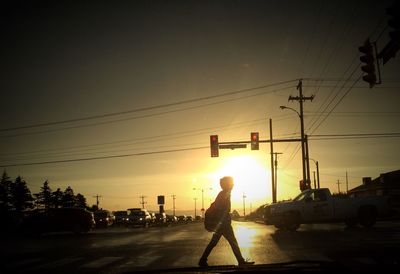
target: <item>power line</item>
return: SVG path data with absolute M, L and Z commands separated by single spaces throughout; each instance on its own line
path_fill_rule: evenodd
M 39 123 L 27 125 L 16 127 L 4 128 L 0 129 L 0 132 L 32 128 L 39 127 L 47 126 L 77 122 L 96 119 L 122 115 L 127 114 L 145 111 L 157 109 L 164 108 L 196 102 L 201 101 L 213 99 L 221 97 L 243 93 L 265 88 L 286 84 L 297 81 L 297 79 L 293 79 L 260 86 L 227 92 L 220 94 L 202 97 L 170 103 L 134 109 L 118 112 L 96 115 L 64 120 L 51 122 Z
M 71 159 L 59 160 L 51 161 L 35 162 L 19 163 L 3 165 L 0 166 L 2 168 L 21 166 L 43 165 L 48 164 L 64 163 L 75 162 L 85 161 L 98 160 L 106 159 L 121 158 L 137 156 L 153 155 L 158 154 L 162 154 L 187 151 L 205 149 L 210 147 L 208 146 L 200 146 L 202 147 L 197 147 L 178 149 L 170 150 L 158 151 L 148 152 L 136 153 L 117 155 L 106 156 L 96 157 L 81 158 Z
M 21 136 L 39 134 L 54 132 L 72 129 L 89 127 L 94 126 L 100 125 L 111 124 L 118 122 L 124 122 L 122 121 L 132 120 L 151 117 L 183 111 L 196 109 L 204 107 L 240 100 L 253 97 L 267 94 L 288 89 L 295 86 L 290 86 L 286 87 L 258 93 L 251 95 L 243 96 L 238 98 L 234 98 L 206 104 L 178 109 L 149 114 L 146 114 L 139 116 L 124 118 L 108 121 L 99 122 L 81 125 L 72 126 L 60 128 L 50 129 L 38 131 L 17 133 L 13 134 L 0 136 L 0 138 L 16 137 Z

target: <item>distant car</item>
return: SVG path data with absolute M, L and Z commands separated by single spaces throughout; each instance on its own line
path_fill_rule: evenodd
M 186 215 L 181 215 L 176 218 L 178 218 L 178 222 L 186 222 L 187 220 L 187 219 Z
M 201 221 L 202 219 L 203 218 L 199 215 L 196 215 L 195 218 L 196 221 Z
M 193 216 L 189 215 L 187 217 L 186 215 L 186 220 L 187 222 L 191 222 L 195 220 L 194 219 Z
M 93 213 L 82 208 L 54 208 L 56 209 L 40 210 L 34 210 L 27 215 L 23 220 L 21 225 L 24 232 L 29 233 L 38 234 L 52 232 L 60 232 L 62 231 L 78 233 L 87 232 L 95 226 L 95 222 Z
M 145 209 L 139 209 L 136 208 L 132 209 L 128 209 L 128 219 L 127 224 L 130 226 L 139 226 L 148 227 L 151 222 L 151 216 L 149 212 Z
M 178 220 L 176 216 L 174 215 L 166 215 L 166 217 L 167 223 L 171 223 L 173 224 L 178 222 Z
M 156 221 L 156 215 L 155 214 L 157 213 L 151 212 L 150 211 L 151 220 L 151 224 L 154 224 Z
M 115 217 L 111 213 L 110 211 L 106 210 L 98 210 L 93 213 L 96 225 L 96 227 L 107 227 L 113 225 Z
M 126 210 L 121 210 L 123 211 L 115 211 L 114 214 L 115 219 L 114 224 L 115 225 L 126 225 L 128 220 L 127 215 L 128 214 Z
M 162 225 L 166 224 L 167 221 L 167 217 L 165 213 L 155 213 L 155 224 L 158 225 Z

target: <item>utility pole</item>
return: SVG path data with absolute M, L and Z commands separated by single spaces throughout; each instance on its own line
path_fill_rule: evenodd
M 316 173 L 314 170 L 313 173 L 314 185 L 314 189 L 317 189 L 316 180 Z
M 341 184 L 339 180 L 337 180 L 338 190 L 339 195 L 340 193 L 340 184 Z
M 299 96 L 293 97 L 295 96 L 289 96 L 289 101 L 293 101 L 294 100 L 299 102 L 300 104 L 300 114 L 299 112 L 301 127 L 301 139 L 302 159 L 302 165 L 303 181 L 307 183 L 308 184 L 310 183 L 306 173 L 306 168 L 307 170 L 306 163 L 306 159 L 305 142 L 304 125 L 303 104 L 304 101 L 308 100 L 312 101 L 314 97 L 314 95 L 313 95 L 309 97 L 304 97 L 302 91 L 302 80 L 300 79 L 298 84 L 297 86 L 297 90 L 299 90 Z
M 274 164 L 275 168 L 274 175 L 275 176 L 274 181 L 274 193 L 275 191 L 274 196 L 277 201 L 277 183 L 278 179 L 277 170 L 278 160 L 277 162 L 278 156 L 276 155 L 280 154 L 284 154 L 279 152 L 275 152 L 273 153 L 275 157 Z
M 141 195 L 143 196 L 138 197 L 142 199 L 141 200 L 140 205 L 141 203 L 143 210 L 144 208 L 144 204 L 148 203 L 144 201 L 144 198 L 146 198 L 146 196 Z
M 348 173 L 346 170 L 346 195 L 348 192 Z
M 305 151 L 306 156 L 305 154 L 306 164 L 306 174 L 308 182 L 311 184 L 310 171 L 309 156 L 308 140 L 308 136 L 309 135 L 305 134 L 305 147 L 306 153 Z M 310 187 L 311 189 L 311 185 L 310 184 Z
M 194 213 L 195 211 L 194 216 L 196 220 L 197 212 L 197 198 L 194 198 L 195 204 L 195 209 Z
M 243 194 L 242 198 L 243 196 L 243 216 L 245 217 L 246 216 L 245 207 L 245 199 L 246 197 L 244 193 Z
M 317 176 L 317 181 L 318 189 L 320 189 L 320 184 L 319 169 L 319 165 L 317 160 L 316 162 Z
M 271 161 L 271 180 L 272 194 L 271 192 L 272 198 L 272 203 L 276 203 L 276 198 L 275 193 L 276 195 L 275 188 L 275 184 L 274 165 L 274 159 L 273 154 L 274 156 L 273 143 L 272 124 L 272 119 L 269 119 L 270 133 L 270 155 Z
M 98 210 L 99 208 L 99 198 L 103 196 L 96 195 L 92 197 L 96 198 L 96 204 Z
M 176 195 L 172 195 L 171 197 L 173 198 L 173 215 L 175 216 L 176 215 L 175 212 L 175 203 Z

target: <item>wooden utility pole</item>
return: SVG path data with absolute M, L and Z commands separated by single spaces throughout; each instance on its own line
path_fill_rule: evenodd
M 176 195 L 171 195 L 171 196 L 173 199 L 173 215 L 175 216 L 176 215 L 175 212 L 175 203 Z
M 272 194 L 271 192 L 272 198 L 272 203 L 276 203 L 276 198 L 275 193 L 276 195 L 275 188 L 275 184 L 274 165 L 274 159 L 273 154 L 274 156 L 273 143 L 272 124 L 272 119 L 269 119 L 270 133 L 270 146 L 271 170 L 271 178 Z
M 274 193 L 275 191 L 274 195 L 276 201 L 277 199 L 277 182 L 278 176 L 277 169 L 278 163 L 277 158 L 278 160 L 278 154 L 284 154 L 279 152 L 275 152 L 273 153 L 275 157 L 274 162 L 274 168 L 275 166 L 274 174 L 275 178 L 274 179 Z
M 145 196 L 141 195 L 143 196 L 138 197 L 142 199 L 141 200 L 140 204 L 141 204 L 143 209 L 144 209 L 144 205 L 148 202 L 143 201 L 145 200 L 143 199 L 147 197 Z
M 340 184 L 341 184 L 339 180 L 337 180 L 338 190 L 339 195 L 340 193 Z
M 308 100 L 312 101 L 314 97 L 314 95 L 313 95 L 309 97 L 304 97 L 302 91 L 302 81 L 300 78 L 297 88 L 299 91 L 299 96 L 289 96 L 289 101 L 298 101 L 300 105 L 300 113 L 298 113 L 300 119 L 301 127 L 301 139 L 302 159 L 302 165 L 303 181 L 307 183 L 308 184 L 310 183 L 310 179 L 307 175 L 307 170 L 308 170 L 306 158 L 305 140 L 304 125 L 303 104 L 304 101 Z
M 92 197 L 96 198 L 96 204 L 98 210 L 99 208 L 99 198 L 103 196 L 97 195 L 96 195 Z

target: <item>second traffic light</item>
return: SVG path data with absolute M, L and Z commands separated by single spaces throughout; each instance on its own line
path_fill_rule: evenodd
M 251 135 L 251 150 L 259 150 L 259 133 L 257 132 L 252 132 Z
M 369 87 L 372 88 L 377 82 L 377 78 L 375 72 L 375 59 L 373 50 L 373 46 L 369 40 L 370 39 L 367 39 L 364 44 L 364 45 L 359 47 L 359 51 L 363 54 L 360 58 L 360 61 L 364 63 L 364 64 L 365 65 L 361 66 L 361 70 L 367 74 L 362 77 L 362 79 L 368 83 L 369 83 Z
M 218 135 L 210 135 L 210 145 L 211 153 L 211 157 L 219 157 L 219 148 Z

